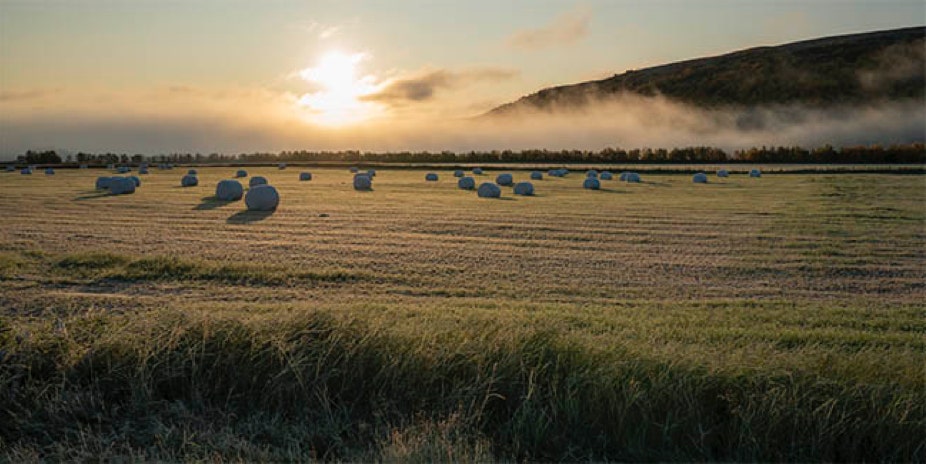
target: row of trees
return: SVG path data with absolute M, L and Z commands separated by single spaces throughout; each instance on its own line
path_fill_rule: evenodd
M 633 149 L 607 148 L 599 151 L 573 150 L 560 151 L 540 149 L 516 151 L 474 151 L 459 153 L 449 151 L 435 152 L 396 152 L 374 153 L 355 151 L 283 151 L 279 153 L 203 154 L 178 153 L 147 156 L 109 153 L 101 154 L 79 153 L 75 156 L 67 155 L 64 160 L 53 151 L 37 152 L 30 151 L 18 157 L 17 162 L 31 164 L 56 164 L 75 162 L 81 164 L 137 164 L 142 162 L 183 164 L 289 162 L 367 162 L 400 163 L 580 163 L 607 164 L 640 163 L 809 163 L 833 164 L 854 163 L 926 164 L 926 146 L 922 142 L 902 145 L 881 146 L 877 145 L 836 148 L 828 145 L 811 149 L 799 147 L 755 147 L 730 153 L 715 147 L 691 147 L 667 149 Z

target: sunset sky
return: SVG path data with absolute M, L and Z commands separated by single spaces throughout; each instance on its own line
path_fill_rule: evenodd
M 405 1 L 229 1 L 210 0 L 168 1 L 94 0 L 20 1 L 0 0 L 0 158 L 31 148 L 142 153 L 273 151 L 285 149 L 436 149 L 444 142 L 421 128 L 470 117 L 548 86 L 600 78 L 631 69 L 762 45 L 771 45 L 830 35 L 920 25 L 926 22 L 926 5 L 922 0 L 710 1 Z M 456 138 L 446 149 L 466 148 L 465 139 Z

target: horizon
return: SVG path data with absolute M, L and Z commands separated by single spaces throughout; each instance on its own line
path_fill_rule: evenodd
M 245 2 L 111 2 L 84 0 L 63 4 L 6 1 L 0 2 L 0 159 L 11 159 L 27 150 L 102 153 L 241 153 L 298 150 L 422 151 L 498 149 L 599 149 L 609 146 L 653 145 L 652 140 L 666 140 L 665 147 L 686 145 L 670 138 L 636 137 L 644 143 L 602 139 L 606 127 L 547 137 L 539 130 L 472 128 L 459 122 L 548 87 L 598 79 L 637 69 L 747 49 L 839 35 L 922 26 L 909 20 L 926 16 L 926 5 L 918 1 L 816 3 L 809 5 L 708 1 L 697 4 L 670 2 L 517 2 L 500 6 L 481 1 L 462 6 L 420 1 L 386 5 L 375 2 L 273 2 L 258 5 Z M 747 142 L 726 136 L 707 140 L 728 150 Z M 873 121 L 889 121 L 892 115 L 872 114 Z

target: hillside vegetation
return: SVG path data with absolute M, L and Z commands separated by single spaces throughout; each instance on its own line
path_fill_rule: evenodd
M 580 107 L 593 101 L 626 92 L 649 96 L 661 95 L 670 99 L 701 107 L 748 106 L 776 104 L 799 104 L 813 106 L 826 106 L 838 104 L 861 104 L 896 100 L 923 99 L 926 86 L 926 27 L 900 29 L 823 38 L 776 46 L 752 48 L 719 56 L 689 60 L 638 70 L 632 70 L 606 79 L 545 89 L 492 110 L 489 115 L 506 115 L 522 110 L 539 109 L 548 110 Z

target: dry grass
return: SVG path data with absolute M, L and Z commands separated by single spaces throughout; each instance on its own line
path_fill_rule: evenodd
M 558 459 L 925 459 L 926 392 L 926 190 L 922 176 L 858 174 L 770 175 L 755 180 L 740 175 L 695 186 L 688 175 L 645 175 L 642 185 L 603 180 L 601 192 L 583 190 L 581 174 L 535 181 L 536 196 L 486 200 L 459 189 L 448 171 L 439 183 L 423 182 L 423 171 L 378 169 L 373 192 L 354 192 L 348 170 L 314 169 L 312 182 L 299 182 L 297 171 L 251 167 L 248 174 L 266 176 L 281 194 L 281 207 L 273 214 L 244 213 L 243 202 L 221 203 L 211 199 L 216 182 L 234 175 L 235 168 L 202 168 L 199 187 L 179 188 L 181 171 L 152 171 L 134 195 L 110 197 L 92 191 L 96 172 L 59 170 L 55 177 L 0 174 L 0 309 L 0 345 L 8 365 L 0 379 L 13 393 L 0 402 L 0 451 L 9 459 L 106 457 L 229 460 L 322 458 L 407 460 Z M 332 336 L 307 341 L 296 334 L 321 329 Z M 250 381 L 230 378 L 222 366 L 251 375 Z M 313 410 L 295 418 L 287 411 Z

